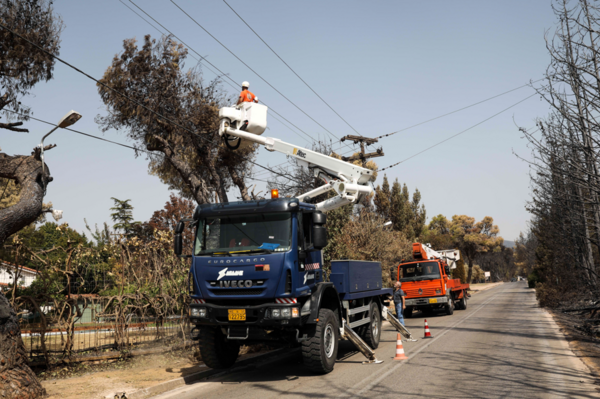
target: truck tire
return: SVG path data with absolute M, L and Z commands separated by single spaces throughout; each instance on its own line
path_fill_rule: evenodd
M 403 314 L 404 318 L 412 318 L 413 310 L 413 308 L 407 306 L 404 310 Z
M 199 328 L 199 343 L 202 360 L 208 367 L 215 369 L 223 369 L 230 368 L 234 364 L 238 357 L 240 345 L 235 341 L 229 341 L 219 328 L 203 326 Z
M 452 296 L 451 295 L 448 299 L 448 301 L 449 301 L 447 305 L 445 305 L 446 314 L 448 315 L 452 315 L 454 311 L 455 305 L 454 307 L 454 302 L 452 298 Z
M 466 310 L 467 308 L 467 303 L 466 292 L 464 292 L 462 297 L 459 302 L 459 306 L 458 308 L 462 310 Z
M 381 315 L 378 304 L 372 301 L 369 311 L 370 323 L 366 325 L 364 332 L 360 335 L 367 345 L 373 349 L 377 349 L 380 341 L 381 329 Z
M 316 373 L 325 374 L 332 371 L 337 357 L 339 338 L 339 328 L 337 320 L 333 312 L 328 309 L 319 309 L 317 326 L 310 326 L 308 332 L 309 339 L 302 342 L 302 354 L 304 364 L 311 370 Z

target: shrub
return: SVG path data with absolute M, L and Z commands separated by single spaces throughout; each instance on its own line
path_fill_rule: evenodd
M 536 294 L 536 298 L 538 302 L 541 307 L 554 308 L 558 307 L 560 303 L 559 299 L 561 294 L 556 288 L 546 284 L 538 282 L 535 286 Z

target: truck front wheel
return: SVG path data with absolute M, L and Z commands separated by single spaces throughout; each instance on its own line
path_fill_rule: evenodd
M 332 311 L 328 309 L 320 309 L 318 316 L 318 321 L 316 326 L 308 326 L 308 340 L 302 342 L 302 353 L 304 364 L 313 371 L 318 373 L 325 374 L 332 371 L 337 357 L 339 338 L 339 328 L 336 317 Z
M 412 318 L 413 310 L 413 308 L 408 306 L 404 309 L 403 316 L 405 318 Z
M 454 311 L 455 305 L 454 307 L 454 302 L 452 297 L 451 295 L 448 299 L 448 303 L 445 306 L 446 314 L 448 315 L 452 315 Z
M 227 340 L 226 336 L 223 334 L 220 328 L 203 326 L 199 328 L 199 343 L 202 360 L 208 367 L 215 369 L 223 369 L 230 368 L 236 362 L 239 352 L 240 346 L 238 342 Z

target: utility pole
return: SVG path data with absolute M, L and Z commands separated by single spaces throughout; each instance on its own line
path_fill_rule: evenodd
M 379 139 L 366 137 L 362 136 L 348 135 L 341 138 L 341 141 L 350 140 L 354 142 L 355 145 L 360 143 L 361 153 L 357 154 L 347 157 L 342 156 L 342 160 L 347 162 L 351 162 L 355 160 L 362 160 L 362 166 L 365 167 L 367 159 L 377 157 L 384 156 L 382 148 L 377 149 L 376 152 L 369 153 L 365 153 L 365 144 L 368 146 L 377 143 Z

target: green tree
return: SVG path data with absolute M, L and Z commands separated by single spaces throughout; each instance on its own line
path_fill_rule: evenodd
M 421 193 L 416 189 L 410 201 L 410 194 L 408 188 L 405 183 L 402 187 L 396 178 L 390 191 L 387 177 L 384 176 L 383 187 L 376 187 L 376 195 L 374 202 L 377 214 L 387 220 L 391 220 L 393 224 L 393 229 L 402 233 L 410 240 L 414 240 L 419 237 L 424 227 L 426 220 L 426 214 L 424 205 L 420 204 L 421 200 Z
M 391 193 L 389 183 L 386 175 L 383 176 L 383 182 L 381 187 L 378 185 L 375 189 L 375 193 L 374 204 L 378 213 L 381 217 L 387 221 L 390 220 L 391 202 Z
M 488 216 L 484 217 L 482 221 L 476 223 L 475 218 L 465 215 L 454 215 L 452 219 L 450 230 L 455 244 L 461 252 L 461 255 L 468 261 L 468 268 L 467 283 L 470 283 L 472 278 L 474 262 L 477 255 L 488 251 L 499 250 L 503 242 L 503 238 L 499 236 L 499 230 L 498 226 L 493 224 L 493 218 Z
M 124 200 L 120 200 L 114 197 L 111 197 L 115 204 L 115 206 L 109 209 L 112 211 L 111 216 L 114 223 L 113 227 L 115 231 L 120 231 L 124 236 L 129 237 L 133 235 L 136 230 L 136 226 L 138 226 L 142 223 L 134 221 L 132 212 L 134 207 L 129 203 L 131 199 Z
M 438 250 L 454 248 L 454 241 L 452 236 L 450 233 L 450 223 L 446 217 L 440 214 L 441 215 L 434 216 L 427 227 L 422 229 L 420 240 L 423 243 L 429 243 L 436 250 Z
M 421 234 L 426 222 L 426 213 L 425 206 L 420 203 L 421 199 L 421 195 L 418 189 L 414 190 L 412 201 L 410 204 L 410 223 L 415 239 Z

